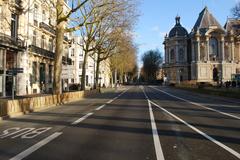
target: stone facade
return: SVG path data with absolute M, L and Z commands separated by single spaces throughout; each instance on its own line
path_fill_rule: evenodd
M 12 86 L 15 85 L 15 91 L 17 95 L 21 95 L 43 93 L 51 93 L 52 89 L 53 75 L 54 67 L 53 69 L 55 45 L 55 38 L 56 34 L 55 32 L 56 14 L 51 3 L 55 1 L 37 0 L 0 0 L 0 40 L 0 92 L 2 96 L 10 96 L 12 93 Z M 68 58 L 69 48 L 69 39 L 71 39 L 71 35 L 65 35 L 64 40 L 65 52 L 63 58 L 63 65 L 68 65 L 72 60 Z M 8 71 L 13 68 L 23 68 L 23 73 L 20 73 L 15 76 L 8 74 Z M 66 2 L 65 9 L 66 11 L 70 9 Z
M 82 71 L 82 67 L 84 55 L 83 48 L 82 50 L 83 43 L 80 36 L 74 36 L 73 39 L 74 39 L 72 44 L 71 47 L 71 53 L 70 58 L 73 59 L 74 71 L 73 70 L 75 79 L 71 81 L 79 84 L 81 83 Z M 95 80 L 94 82 L 96 70 L 96 65 L 97 55 L 95 54 L 88 56 L 86 67 L 86 76 L 85 80 L 86 88 L 93 88 L 94 86 Z M 101 62 L 101 64 L 99 70 L 99 83 L 103 86 L 105 85 L 106 87 L 110 86 L 110 82 L 111 72 L 108 58 L 107 60 Z
M 180 24 L 180 17 L 176 17 L 176 24 L 174 28 L 170 31 L 169 35 L 166 35 L 164 43 L 165 47 L 165 63 L 163 67 L 165 71 L 167 78 L 170 83 L 179 83 L 182 81 L 186 81 L 205 82 L 212 83 L 221 82 L 225 82 L 231 80 L 232 74 L 240 73 L 240 41 L 239 37 L 240 25 L 240 19 L 228 19 L 224 27 L 221 26 L 209 11 L 206 6 L 199 15 L 199 16 L 192 30 L 189 34 Z

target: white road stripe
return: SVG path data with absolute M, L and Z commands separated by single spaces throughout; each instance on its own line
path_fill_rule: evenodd
M 89 113 L 84 116 L 73 122 L 72 125 L 75 125 L 81 122 L 93 114 L 94 113 Z
M 110 100 L 106 103 L 108 104 L 112 103 L 114 100 L 112 100 L 114 99 Z
M 240 120 L 240 116 L 239 118 L 238 116 L 223 112 L 215 109 L 204 106 L 198 103 L 187 100 L 173 95 L 169 93 L 159 89 L 152 87 L 150 88 L 152 88 L 168 95 L 175 98 L 189 103 L 203 108 L 216 112 L 230 117 Z
M 165 160 L 162 149 L 158 133 L 155 121 L 154 115 L 153 113 L 151 104 L 149 99 L 146 93 L 145 92 L 143 87 L 141 87 L 142 90 L 148 102 L 150 116 L 152 131 L 154 144 L 156 156 L 157 158 L 157 160 Z
M 26 157 L 33 153 L 33 152 L 37 150 L 48 143 L 56 138 L 62 134 L 62 132 L 57 132 L 53 134 L 39 142 L 32 146 L 26 150 L 20 153 L 14 157 L 9 160 L 21 160 Z
M 156 125 L 155 120 L 152 109 L 150 101 L 148 99 L 149 110 L 151 123 L 152 129 L 153 139 L 154 141 L 155 151 L 157 159 L 158 160 L 165 160 L 164 157 L 160 141 Z
M 101 108 L 105 107 L 105 103 L 104 105 L 102 105 L 95 109 L 96 110 L 98 110 L 96 111 L 103 109 Z
M 240 154 L 231 148 L 218 141 L 212 137 L 203 132 L 190 124 L 180 118 L 172 113 L 165 109 L 159 105 L 155 103 L 152 101 L 149 102 L 151 103 L 162 110 L 170 115 L 176 119 L 183 123 L 190 128 L 206 138 L 207 139 L 211 141 L 221 147 L 235 156 L 240 159 Z

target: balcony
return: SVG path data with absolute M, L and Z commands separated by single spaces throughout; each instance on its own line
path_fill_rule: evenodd
M 0 45 L 6 46 L 19 49 L 23 49 L 25 48 L 24 43 L 24 41 L 18 38 L 12 37 L 8 35 L 1 33 L 0 34 Z
M 49 51 L 41 48 L 34 45 L 30 45 L 29 47 L 31 52 L 33 52 L 42 56 L 52 59 L 54 59 L 54 52 Z M 70 65 L 72 62 L 73 61 L 69 58 L 64 56 L 62 58 L 62 63 L 63 63 L 67 64 L 66 63 Z
M 56 33 L 54 29 L 50 26 L 43 22 L 42 21 L 39 25 L 40 28 L 42 28 L 47 31 L 55 35 Z
M 49 51 L 42 48 L 38 47 L 34 45 L 30 45 L 29 47 L 31 52 L 33 52 L 42 56 L 44 56 L 51 59 L 54 59 L 54 52 Z

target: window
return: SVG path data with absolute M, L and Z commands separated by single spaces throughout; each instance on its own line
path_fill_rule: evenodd
M 41 40 L 41 48 L 44 49 L 45 47 L 45 37 L 46 36 L 42 35 Z
M 52 77 L 53 71 L 53 66 L 51 65 L 49 65 L 49 83 L 52 83 L 53 75 Z
M 34 25 L 37 26 L 38 26 L 38 7 L 35 3 L 34 8 L 33 15 Z
M 37 79 L 37 62 L 33 62 L 32 65 L 32 83 L 36 83 Z
M 74 49 L 73 47 L 71 54 L 71 56 L 74 56 Z
M 185 57 L 184 55 L 184 51 L 181 47 L 181 49 L 179 49 L 179 61 L 182 62 L 183 62 Z
M 82 69 L 83 63 L 81 62 L 79 62 L 79 69 Z
M 33 31 L 33 35 L 32 44 L 36 46 L 36 45 L 37 37 L 36 39 L 37 35 L 37 32 L 35 31 Z
M 47 19 L 45 10 L 43 10 L 42 13 L 42 22 L 46 22 Z
M 170 52 L 170 61 L 173 62 L 174 62 L 175 57 L 175 53 L 173 48 Z
M 48 42 L 49 47 L 49 51 L 53 51 L 53 38 L 49 38 L 49 44 Z
M 11 17 L 11 37 L 15 38 L 16 40 L 17 36 L 17 27 L 18 23 L 17 25 L 18 19 L 17 21 L 18 18 L 16 14 L 12 14 Z
M 209 54 L 212 55 L 218 55 L 218 42 L 216 38 L 211 38 L 209 42 L 210 52 Z

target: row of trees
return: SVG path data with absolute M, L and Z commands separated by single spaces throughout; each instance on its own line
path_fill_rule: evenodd
M 63 45 L 64 33 L 71 32 L 79 31 L 83 41 L 82 47 L 85 55 L 82 68 L 81 90 L 85 90 L 85 84 L 87 57 L 95 54 L 97 57 L 95 87 L 98 83 L 99 69 L 101 62 L 111 57 L 112 68 L 116 70 L 121 74 L 133 71 L 136 65 L 136 50 L 130 33 L 137 19 L 137 8 L 136 10 L 137 2 L 133 0 L 73 0 L 71 5 L 72 7 L 67 13 L 64 8 L 65 7 L 64 0 L 58 0 L 54 1 L 49 1 L 56 10 L 56 45 L 54 67 L 54 94 L 61 95 L 61 86 L 62 58 L 64 49 Z M 128 64 L 121 64 L 124 62 Z
M 157 78 L 157 72 L 159 71 L 161 63 L 163 62 L 163 59 L 161 53 L 157 49 L 155 50 L 150 50 L 144 53 L 142 57 L 143 66 L 141 70 L 141 80 L 149 83 L 153 83 L 156 82 Z

